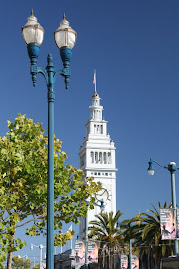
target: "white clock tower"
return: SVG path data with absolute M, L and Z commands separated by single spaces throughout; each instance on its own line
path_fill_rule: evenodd
M 92 97 L 92 104 L 89 108 L 90 112 L 90 118 L 86 125 L 86 136 L 84 139 L 83 144 L 80 148 L 79 155 L 80 169 L 84 170 L 85 177 L 94 177 L 96 182 L 99 181 L 102 183 L 102 190 L 95 195 L 96 199 L 96 202 L 93 210 L 88 210 L 88 222 L 95 219 L 95 215 L 99 214 L 101 211 L 100 207 L 102 200 L 105 207 L 104 211 L 107 212 L 114 211 L 112 212 L 116 213 L 116 174 L 115 149 L 114 143 L 107 132 L 107 121 L 104 120 L 102 114 L 103 110 L 103 106 L 100 105 L 100 99 L 99 94 L 95 91 Z M 85 223 L 85 219 L 86 218 L 82 217 L 80 227 L 80 237 L 84 236 Z

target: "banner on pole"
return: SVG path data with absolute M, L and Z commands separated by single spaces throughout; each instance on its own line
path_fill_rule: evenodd
M 121 255 L 121 269 L 128 269 L 128 256 L 126 255 Z
M 176 211 L 176 223 L 177 235 L 176 235 L 178 239 L 179 237 L 179 208 L 177 208 Z
M 175 213 L 173 208 L 164 208 L 160 209 L 160 218 L 161 232 L 162 240 L 165 240 L 176 239 L 177 235 L 176 229 L 176 220 Z M 178 228 L 179 226 L 179 225 L 177 225 Z
M 80 265 L 86 264 L 85 263 L 85 251 L 86 247 L 85 245 L 85 241 L 81 240 L 75 240 L 75 260 L 74 262 Z M 87 262 L 90 263 L 98 263 L 98 246 L 96 242 L 92 241 L 88 241 L 88 247 Z
M 132 255 L 132 269 L 139 269 L 139 257 L 136 255 Z

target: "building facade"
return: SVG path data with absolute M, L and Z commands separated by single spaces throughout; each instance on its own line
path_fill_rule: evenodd
M 100 181 L 102 184 L 102 190 L 95 194 L 95 199 L 94 209 L 88 211 L 88 223 L 95 219 L 95 215 L 99 214 L 101 211 L 100 204 L 104 204 L 105 209 L 103 210 L 106 212 L 114 211 L 112 212 L 116 213 L 116 172 L 115 147 L 114 143 L 111 139 L 107 131 L 107 124 L 108 122 L 103 119 L 103 107 L 100 103 L 100 99 L 99 94 L 95 91 L 92 97 L 92 104 L 89 108 L 90 112 L 90 118 L 86 125 L 86 136 L 81 147 L 79 151 L 79 166 L 84 172 L 85 177 L 94 177 L 95 181 Z M 81 239 L 84 234 L 85 226 L 85 219 L 83 216 L 81 219 L 80 230 L 79 232 Z

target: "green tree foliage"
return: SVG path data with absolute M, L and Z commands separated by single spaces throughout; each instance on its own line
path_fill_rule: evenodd
M 121 228 L 123 228 L 124 240 L 128 243 L 130 239 L 134 239 L 133 246 L 138 249 L 140 255 L 140 259 L 143 266 L 147 266 L 147 264 L 149 268 L 158 268 L 161 258 L 173 255 L 173 240 L 161 240 L 160 216 L 159 209 L 162 208 L 168 208 L 166 202 L 161 206 L 159 201 L 157 208 L 152 204 L 152 209 L 147 210 L 148 213 L 141 213 L 137 214 L 135 218 L 131 219 L 125 220 L 121 223 Z
M 32 223 L 32 226 L 26 230 L 27 234 L 32 236 L 41 234 L 46 235 L 47 199 L 47 181 L 48 159 L 47 151 L 48 137 L 44 135 L 44 131 L 40 123 L 34 123 L 32 119 L 28 119 L 25 115 L 18 114 L 14 122 L 8 121 L 8 129 L 7 136 L 0 137 L 0 255 L 0 262 L 4 261 L 5 253 L 8 253 L 9 264 L 11 264 L 12 258 L 12 252 L 16 251 L 22 248 L 27 243 L 19 238 L 14 237 L 16 230 L 28 223 Z M 87 206 L 84 199 L 90 198 L 89 204 L 92 209 L 94 200 L 92 194 L 100 190 L 100 183 L 95 183 L 92 178 L 88 178 L 84 179 L 82 170 L 77 169 L 69 165 L 64 164 L 67 157 L 65 153 L 61 151 L 61 141 L 54 136 L 54 204 L 54 212 L 55 246 L 66 244 L 68 240 L 72 238 L 73 231 L 69 231 L 64 234 L 61 231 L 63 222 L 68 223 L 70 222 L 79 223 L 79 216 L 85 216 L 87 211 Z
M 40 269 L 40 264 L 39 264 L 37 266 L 36 264 L 33 268 L 32 266 L 32 269 Z
M 29 269 L 31 266 L 31 262 L 27 257 L 24 261 L 23 258 L 16 256 L 15 255 L 12 259 L 12 269 Z
M 103 268 L 105 268 L 105 263 L 109 264 L 108 265 L 108 268 L 113 268 L 113 265 L 114 259 L 112 259 L 115 255 L 116 251 L 119 255 L 121 252 L 121 250 L 123 246 L 123 238 L 121 234 L 120 228 L 117 228 L 117 224 L 118 220 L 122 214 L 119 210 L 114 216 L 113 212 L 105 213 L 100 213 L 99 215 L 95 215 L 96 219 L 96 220 L 88 222 L 90 226 L 88 228 L 90 232 L 89 233 L 89 238 L 92 238 L 99 241 L 99 264 L 103 263 Z M 108 260 L 105 258 L 108 257 Z

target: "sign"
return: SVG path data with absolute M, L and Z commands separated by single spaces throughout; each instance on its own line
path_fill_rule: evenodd
M 128 269 L 128 256 L 126 255 L 121 255 L 121 269 Z
M 174 213 L 174 209 L 172 208 L 163 208 L 161 209 L 160 210 L 160 220 L 161 230 L 162 240 L 165 240 L 176 239 L 177 234 L 176 231 L 176 219 Z
M 177 234 L 177 238 L 179 238 L 179 210 L 177 207 L 176 214 L 176 222 Z
M 85 251 L 86 247 L 85 245 L 85 241 L 79 240 L 75 240 L 75 260 L 74 262 L 80 265 L 81 263 L 81 265 L 85 264 Z M 92 241 L 88 241 L 88 248 L 87 259 L 87 263 L 98 263 L 98 246 L 96 242 Z
M 139 257 L 136 255 L 132 255 L 132 269 L 139 269 Z
M 77 263 L 84 264 L 85 262 L 85 245 L 83 241 L 81 240 L 75 240 L 75 263 Z

